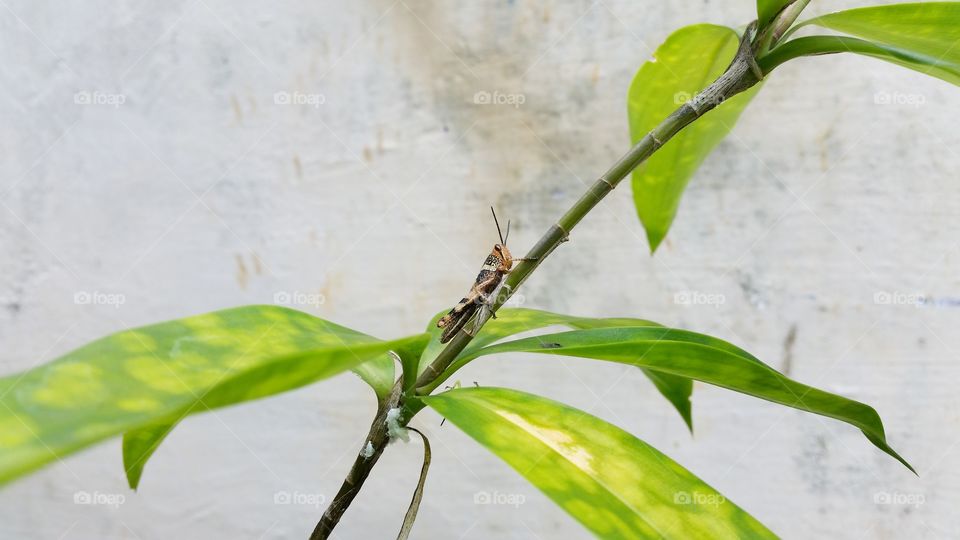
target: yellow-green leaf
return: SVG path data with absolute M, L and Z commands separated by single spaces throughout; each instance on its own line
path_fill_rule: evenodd
M 153 425 L 133 430 L 124 433 L 122 441 L 123 464 L 129 487 L 136 490 L 139 484 L 140 479 L 147 460 L 151 457 L 159 445 L 172 430 L 178 422 L 161 422 Z
M 482 445 L 502 459 L 600 539 L 715 538 L 765 539 L 777 537 L 751 516 L 673 460 L 624 430 L 572 407 L 537 396 L 509 389 L 485 387 L 459 389 L 424 398 L 425 402 Z
M 634 144 L 682 104 L 711 83 L 727 68 L 737 51 L 739 38 L 735 31 L 727 27 L 705 24 L 683 27 L 671 34 L 655 53 L 653 59 L 642 66 L 631 84 L 628 96 L 628 109 L 631 138 Z M 722 103 L 676 135 L 633 172 L 632 183 L 635 207 L 646 231 L 651 251 L 655 251 L 667 233 L 676 214 L 686 185 L 702 162 L 730 131 L 758 88 L 755 87 Z
M 426 344 L 426 334 L 386 343 L 304 313 L 274 306 L 246 306 L 143 327 L 107 336 L 35 369 L 0 379 L 0 484 L 101 440 L 132 430 L 125 457 L 147 457 L 166 431 L 162 426 L 173 425 L 187 415 L 293 389 L 359 366 L 394 349 Z M 128 465 L 134 486 L 143 464 Z

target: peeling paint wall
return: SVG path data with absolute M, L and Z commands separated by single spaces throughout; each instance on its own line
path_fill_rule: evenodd
M 0 12 L 0 249 L 0 367 L 4 374 L 31 367 L 114 330 L 236 305 L 300 299 L 302 309 L 385 338 L 418 332 L 430 316 L 462 295 L 495 237 L 487 206 L 513 221 L 512 247 L 522 253 L 627 146 L 624 93 L 635 70 L 672 29 L 695 22 L 742 24 L 752 11 L 752 2 L 434 2 L 407 0 L 236 2 L 227 1 L 43 3 L 7 0 Z M 668 240 L 651 259 L 627 189 L 620 189 L 591 214 L 522 291 L 525 305 L 578 314 L 641 316 L 729 339 L 798 379 L 874 405 L 883 416 L 891 443 L 916 465 L 921 478 L 913 477 L 848 426 L 703 385 L 695 389 L 694 437 L 638 370 L 575 359 L 553 365 L 521 356 L 484 359 L 463 371 L 462 381 L 534 390 L 615 422 L 674 457 L 786 538 L 960 538 L 960 483 L 958 369 L 960 285 L 958 263 L 960 132 L 956 128 L 958 89 L 871 59 L 836 57 L 802 60 L 780 69 L 692 183 Z M 191 418 L 176 429 L 147 464 L 139 494 L 125 490 L 118 439 L 95 447 L 0 490 L 0 538 L 300 538 L 310 530 L 360 447 L 373 409 L 371 393 L 356 377 L 345 375 L 286 395 Z M 415 538 L 587 538 L 583 530 L 505 465 L 428 410 L 415 421 L 434 441 L 434 461 Z M 419 471 L 420 447 L 414 443 L 391 447 L 339 530 L 340 538 L 383 538 L 396 534 Z M 124 495 L 123 504 L 75 505 L 77 492 Z M 520 505 L 481 504 L 484 494 L 505 494 Z M 839 1 L 814 5 L 813 11 L 865 4 Z M 684 306 L 683 295 L 723 300 Z M 919 306 L 910 301 L 917 293 L 936 300 Z

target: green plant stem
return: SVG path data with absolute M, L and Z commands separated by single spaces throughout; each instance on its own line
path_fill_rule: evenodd
M 757 84 L 763 75 L 754 59 L 753 41 L 756 36 L 756 23 L 752 23 L 745 32 L 736 56 L 725 72 L 714 82 L 676 110 L 646 135 L 594 183 L 555 224 L 551 226 L 505 279 L 489 308 L 483 310 L 456 335 L 417 379 L 414 387 L 418 395 L 429 394 L 443 381 L 441 376 L 478 331 L 532 273 L 561 243 L 565 242 L 575 226 L 611 191 L 639 165 L 685 127 L 723 102 Z M 326 510 L 310 538 L 314 540 L 326 540 L 360 489 L 389 440 L 384 420 L 387 411 L 393 407 L 404 407 L 403 382 L 402 376 L 395 385 L 391 395 L 380 408 L 367 438 L 374 446 L 374 455 L 368 458 L 359 454 L 340 490 Z
M 377 414 L 372 423 L 367 437 L 363 443 L 363 448 L 356 458 L 338 493 L 333 498 L 310 536 L 310 540 L 326 540 L 332 533 L 343 514 L 352 502 L 390 441 L 386 421 L 387 412 L 393 408 L 401 406 L 402 396 L 402 379 L 398 379 L 391 392 L 378 407 Z M 368 444 L 372 446 L 373 453 L 369 455 L 364 455 Z
M 678 108 L 645 136 L 591 185 L 579 199 L 535 244 L 516 267 L 508 274 L 488 309 L 484 309 L 456 335 L 417 379 L 416 388 L 419 395 L 429 394 L 446 379 L 441 376 L 470 342 L 478 331 L 552 252 L 567 239 L 574 227 L 610 192 L 637 167 L 685 127 L 729 98 L 754 86 L 760 79 L 755 61 L 752 41 L 755 35 L 755 22 L 744 33 L 737 55 L 730 66 L 716 81 Z

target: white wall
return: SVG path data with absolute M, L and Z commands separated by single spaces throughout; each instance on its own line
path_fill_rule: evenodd
M 278 291 L 320 292 L 327 301 L 313 313 L 385 338 L 419 332 L 431 314 L 461 297 L 495 237 L 487 206 L 513 221 L 512 246 L 520 253 L 628 146 L 624 94 L 634 72 L 671 30 L 693 22 L 739 25 L 749 18 L 753 3 L 620 1 L 533 2 L 319 1 L 43 2 L 4 0 L 0 14 L 0 250 L 0 360 L 3 374 L 29 368 L 114 330 L 236 305 L 271 302 Z M 540 392 L 617 423 L 671 455 L 787 538 L 960 538 L 960 479 L 957 335 L 960 132 L 956 127 L 960 89 L 874 60 L 850 56 L 803 60 L 779 70 L 691 185 L 667 244 L 651 259 L 625 187 L 605 201 L 531 280 L 523 293 L 529 306 L 585 315 L 639 316 L 729 339 L 783 370 L 797 379 L 872 404 L 881 412 L 891 441 L 921 472 L 917 479 L 846 425 L 698 384 L 694 395 L 695 437 L 637 370 L 576 360 L 552 365 L 521 356 L 490 359 L 468 366 L 461 379 Z M 83 452 L 0 489 L 0 538 L 302 538 L 311 529 L 323 508 L 273 504 L 276 491 L 332 496 L 362 438 L 373 407 L 370 391 L 352 374 L 281 396 L 188 419 L 172 434 L 147 466 L 139 494 L 126 491 L 117 439 Z M 585 531 L 488 452 L 427 410 L 414 423 L 431 434 L 436 458 L 414 536 L 420 538 L 587 538 Z M 420 464 L 419 444 L 391 447 L 339 530 L 339 538 L 388 538 L 396 534 Z M 936 306 L 877 305 L 876 292 L 923 293 L 938 299 Z M 79 490 L 126 495 L 119 509 L 73 504 Z M 673 295 L 684 290 L 725 295 L 721 306 L 677 306 Z M 522 507 L 474 505 L 478 491 L 524 494 Z M 477 91 L 523 94 L 521 107 L 474 105 Z M 276 91 L 323 95 L 319 107 L 274 104 Z M 125 295 L 121 306 L 75 304 L 78 291 Z M 922 106 L 875 104 L 877 92 L 923 97 Z M 924 498 L 921 506 L 874 504 L 877 492 Z M 90 92 L 93 101 L 123 95 L 121 106 L 75 104 L 77 92 Z M 865 2 L 814 2 L 813 11 Z M 796 328 L 795 344 L 784 352 L 790 327 Z

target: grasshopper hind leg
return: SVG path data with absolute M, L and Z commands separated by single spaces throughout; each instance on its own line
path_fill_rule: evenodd
M 460 331 L 473 315 L 477 308 L 477 304 L 474 303 L 467 306 L 456 315 L 458 317 L 445 326 L 440 338 L 440 343 L 444 344 L 448 342 Z

